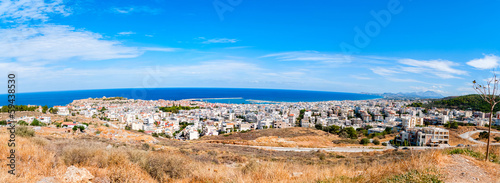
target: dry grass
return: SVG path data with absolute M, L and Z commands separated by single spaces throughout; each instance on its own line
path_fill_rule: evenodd
M 344 145 L 336 144 L 332 143 L 332 141 L 341 139 L 336 135 L 330 134 L 326 132 L 319 130 L 308 128 L 300 128 L 297 127 L 293 128 L 275 129 L 255 130 L 244 133 L 239 133 L 237 132 L 229 134 L 216 136 L 207 136 L 202 138 L 197 142 L 230 144 L 241 145 L 264 146 L 295 147 L 327 147 L 342 146 Z
M 422 151 L 418 152 L 404 151 L 398 151 L 358 153 L 296 152 L 278 152 L 248 149 L 243 147 L 227 147 L 217 144 L 183 143 L 184 145 L 173 145 L 166 150 L 152 151 L 141 150 L 140 146 L 118 144 L 111 141 L 97 138 L 79 138 L 70 140 L 47 137 L 17 138 L 19 153 L 17 160 L 17 176 L 7 174 L 7 166 L 1 166 L 0 179 L 4 182 L 35 182 L 45 177 L 55 177 L 61 181 L 67 167 L 72 165 L 88 169 L 95 179 L 113 182 L 387 182 L 404 182 L 433 180 L 441 177 L 439 167 L 444 164 L 448 155 L 439 150 Z M 0 148 L 0 154 L 7 154 L 9 148 L 3 144 Z M 8 135 L 4 133 L 0 135 L 0 141 L 7 141 Z M 0 156 L 0 164 L 6 164 L 6 156 Z M 485 163 L 483 167 L 488 168 L 492 163 Z M 498 154 L 500 150 L 498 148 L 493 151 Z M 411 177 L 416 178 L 410 180 L 405 177 Z

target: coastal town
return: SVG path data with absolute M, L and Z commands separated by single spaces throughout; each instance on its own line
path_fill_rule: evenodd
M 81 127 L 86 129 L 91 121 L 100 121 L 107 126 L 117 129 L 136 131 L 162 138 L 172 138 L 180 140 L 196 140 L 203 136 L 214 136 L 236 132 L 243 132 L 273 128 L 288 128 L 295 127 L 312 128 L 323 130 L 331 128 L 344 129 L 352 128 L 356 132 L 374 136 L 384 133 L 391 133 L 396 134 L 395 138 L 383 143 L 404 146 L 436 146 L 444 147 L 449 146 L 449 132 L 443 125 L 458 124 L 469 126 L 483 126 L 489 123 L 489 114 L 477 111 L 448 109 L 427 109 L 420 107 L 412 107 L 414 101 L 377 99 L 376 100 L 305 102 L 291 103 L 287 102 L 248 104 L 209 103 L 195 100 L 138 100 L 115 97 L 108 98 L 104 97 L 76 100 L 65 106 L 55 106 L 49 109 L 39 106 L 28 106 L 37 108 L 33 111 L 46 112 L 38 116 L 19 116 L 16 120 L 31 124 L 35 120 L 46 125 L 57 124 L 58 127 L 71 129 Z M 53 114 L 60 116 L 63 120 L 65 116 L 76 117 L 71 120 L 67 118 L 59 123 L 46 114 Z M 494 115 L 493 125 L 500 125 L 500 112 Z M 338 134 L 347 138 L 352 135 L 347 129 L 347 133 Z

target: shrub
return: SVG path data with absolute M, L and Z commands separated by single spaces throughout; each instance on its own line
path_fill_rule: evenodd
M 150 146 L 149 144 L 145 143 L 142 144 L 142 149 L 145 150 L 149 150 Z
M 26 122 L 22 120 L 20 121 L 18 121 L 17 124 L 22 126 L 26 126 L 30 125 Z
M 396 175 L 392 177 L 385 180 L 384 182 L 391 182 L 389 183 L 396 182 L 429 182 L 438 183 L 442 182 L 437 174 L 428 170 L 424 172 L 420 172 L 416 170 L 411 170 L 407 172 L 407 173 L 399 175 Z
M 251 161 L 245 165 L 242 169 L 242 171 L 244 174 L 248 174 L 256 171 L 260 168 L 260 164 L 254 160 Z
M 47 145 L 49 142 L 48 140 L 42 137 L 33 137 L 35 138 L 30 138 L 30 140 L 34 143 L 38 145 L 43 146 Z
M 363 138 L 360 142 L 360 144 L 366 145 L 371 142 L 370 141 L 368 138 Z
M 387 143 L 383 142 L 382 144 L 383 146 L 387 146 Z
M 500 137 L 496 137 L 494 138 L 495 140 L 500 142 Z
M 479 139 L 487 139 L 489 137 L 489 133 L 485 131 L 481 132 L 479 134 Z
M 466 155 L 480 159 L 481 159 L 482 155 L 482 153 L 477 152 L 470 149 L 458 148 L 450 150 L 447 151 L 447 153 L 451 155 L 454 154 L 462 154 Z
M 190 163 L 186 162 L 187 159 L 179 156 L 180 155 L 174 155 L 162 153 L 153 153 L 155 154 L 150 154 L 140 162 L 141 168 L 148 172 L 152 177 L 160 182 L 166 182 L 170 178 L 174 178 L 174 179 L 187 177 L 191 175 Z
M 30 125 L 33 126 L 45 126 L 45 124 L 36 119 L 34 119 Z
M 142 130 L 138 130 L 138 132 L 144 133 L 146 131 Z
M 373 143 L 376 145 L 379 145 L 380 143 L 380 141 L 376 139 L 374 141 L 373 139 Z
M 28 127 L 24 126 L 18 126 L 17 128 L 16 126 L 15 134 L 22 137 L 33 137 L 35 135 L 35 131 L 32 129 Z

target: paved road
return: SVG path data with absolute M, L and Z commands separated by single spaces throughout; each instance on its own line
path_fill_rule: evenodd
M 479 141 L 472 138 L 471 135 L 485 131 L 487 130 L 475 130 L 477 131 L 473 131 L 467 132 L 458 136 L 462 137 L 461 138 L 480 144 L 486 144 L 486 142 Z M 490 143 L 490 145 L 500 145 L 500 143 Z M 496 132 L 492 131 L 491 133 L 493 133 L 500 134 L 500 132 Z M 493 139 L 490 140 L 493 141 Z
M 390 146 L 390 145 L 385 147 L 377 146 L 363 146 L 341 147 L 319 148 L 315 148 L 293 147 L 284 147 L 262 146 L 253 146 L 241 145 L 225 144 L 228 145 L 237 146 L 241 146 L 257 148 L 266 150 L 285 151 L 305 152 L 316 151 L 320 150 L 328 152 L 366 152 L 383 151 L 395 149 L 394 147 Z M 414 146 L 410 147 L 407 147 L 408 149 L 415 150 L 438 149 L 442 149 L 451 147 L 452 146 L 436 147 L 427 147 Z M 398 148 L 402 150 L 402 147 Z
M 262 146 L 248 146 L 251 147 L 258 148 L 262 149 L 280 151 L 286 151 L 305 152 L 322 150 L 328 152 L 366 152 L 379 151 L 383 151 L 388 150 L 387 148 L 383 147 L 371 147 L 373 148 L 367 147 L 341 147 L 321 148 L 312 148 L 292 147 L 282 147 Z

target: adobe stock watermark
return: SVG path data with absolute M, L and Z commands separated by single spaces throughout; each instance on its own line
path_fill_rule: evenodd
M 344 42 L 340 43 L 340 47 L 342 51 L 344 56 L 346 60 L 351 60 L 351 55 L 358 53 L 360 53 L 362 49 L 368 46 L 373 38 L 379 35 L 383 28 L 387 27 L 391 22 L 393 16 L 398 14 L 402 12 L 403 8 L 399 0 L 389 0 L 386 8 L 379 11 L 373 11 L 375 10 L 370 11 L 370 15 L 374 18 L 365 24 L 363 29 L 358 26 L 354 27 L 355 35 L 353 39 L 353 43 L 351 44 Z
M 223 21 L 224 19 L 224 13 L 228 12 L 226 11 L 232 12 L 236 6 L 240 5 L 243 1 L 244 0 L 214 0 L 212 4 L 216 12 L 219 17 L 220 21 Z
M 7 143 L 7 144 L 10 148 L 9 155 L 7 158 L 8 162 L 7 166 L 9 167 L 8 173 L 12 175 L 15 175 L 16 161 L 15 152 L 16 154 L 15 147 L 16 143 L 15 142 L 15 128 L 16 124 L 15 119 L 15 103 L 16 97 L 15 99 L 16 87 L 16 74 L 14 73 L 9 73 L 8 75 L 7 86 L 8 98 L 7 96 L 8 104 L 8 110 L 10 121 L 9 127 L 6 129 L 10 132 L 10 137 Z

